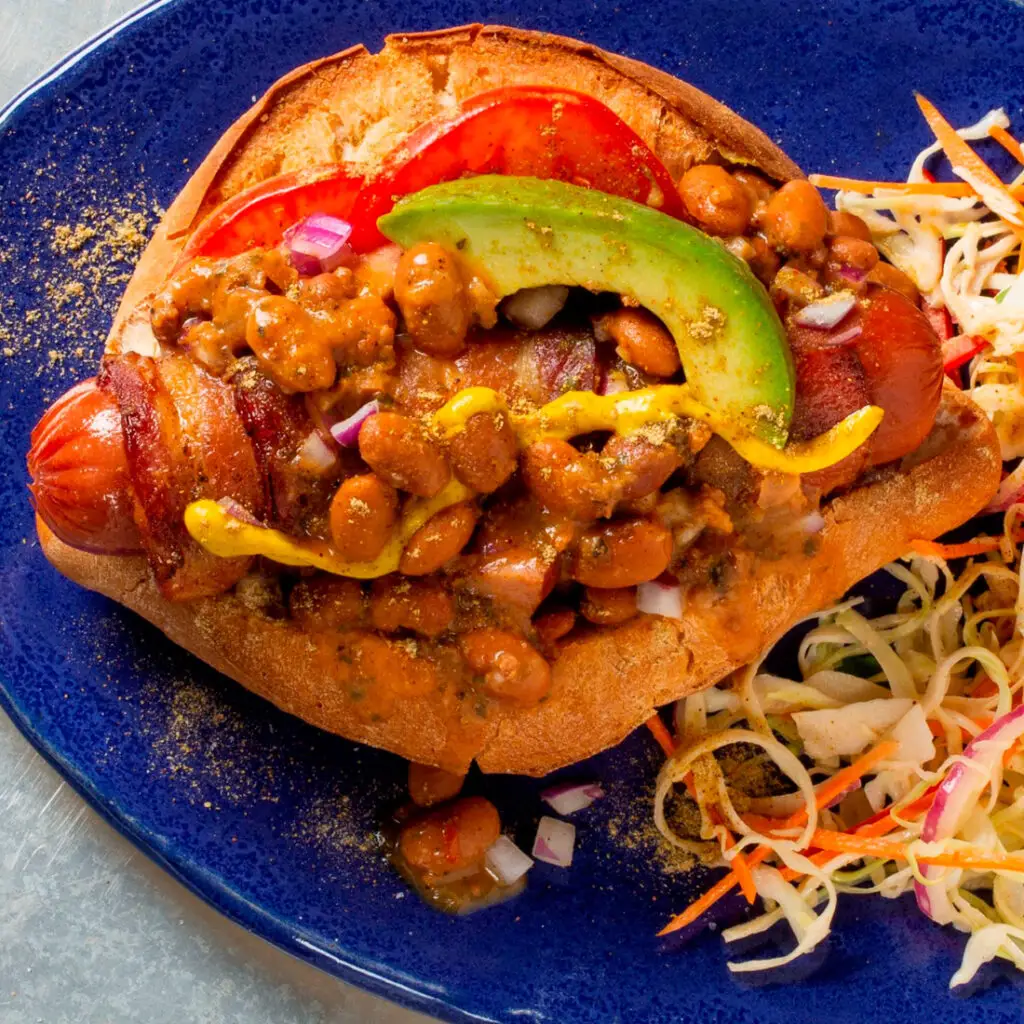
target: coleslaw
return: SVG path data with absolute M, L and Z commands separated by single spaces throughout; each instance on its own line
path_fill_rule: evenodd
M 697 921 L 718 899 L 738 887 L 752 905 L 760 896 L 763 912 L 721 932 L 727 945 L 787 922 L 795 941 L 788 953 L 728 964 L 733 973 L 780 967 L 811 951 L 828 935 L 840 896 L 914 894 L 922 914 L 967 934 L 961 965 L 951 979 L 951 988 L 970 982 L 984 963 L 999 957 L 1024 970 L 1024 590 L 1021 586 L 1024 462 L 1006 476 L 991 509 L 1004 511 L 1002 534 L 951 546 L 922 540 L 900 561 L 885 568 L 904 588 L 893 612 L 869 618 L 858 598 L 816 614 L 798 650 L 799 680 L 762 672 L 763 659 L 721 684 L 677 702 L 674 738 L 661 721 L 648 723 L 668 754 L 655 790 L 655 822 L 669 843 L 729 872 L 659 933 L 668 934 Z M 1009 118 L 999 109 L 956 133 L 924 97 L 917 98 L 937 141 L 914 159 L 906 183 L 877 183 L 812 175 L 814 184 L 839 188 L 835 206 L 865 220 L 879 249 L 917 284 L 934 324 L 941 324 L 947 373 L 962 384 L 993 420 L 1007 461 L 1024 455 L 1024 174 L 1003 183 L 966 142 L 994 138 L 1024 167 L 1024 152 L 1008 132 Z M 700 827 L 682 834 L 668 808 L 677 799 L 695 804 Z M 936 183 L 927 163 L 944 153 L 960 183 Z M 752 766 L 770 780 L 767 794 L 750 784 Z

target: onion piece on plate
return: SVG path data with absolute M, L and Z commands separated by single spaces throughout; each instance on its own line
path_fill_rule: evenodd
M 571 866 L 575 842 L 575 825 L 549 816 L 542 816 L 539 823 L 532 851 L 533 858 L 555 866 L 567 868 Z
M 532 868 L 534 861 L 526 854 L 507 836 L 501 835 L 487 851 L 485 857 L 485 865 L 488 872 L 503 886 L 513 885 Z
M 596 800 L 605 796 L 605 792 L 601 786 L 595 783 L 567 783 L 548 788 L 541 793 L 541 798 L 553 808 L 556 813 L 565 816 L 575 813 L 588 807 Z
M 364 405 L 349 417 L 332 425 L 330 431 L 333 438 L 343 447 L 355 447 L 358 442 L 359 431 L 366 420 L 380 411 L 379 402 L 375 399 Z

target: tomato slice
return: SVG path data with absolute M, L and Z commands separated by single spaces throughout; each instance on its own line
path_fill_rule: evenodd
M 502 174 L 557 179 L 589 187 L 655 207 L 674 217 L 683 217 L 683 204 L 670 174 L 642 139 L 608 107 L 587 95 L 554 87 L 513 86 L 482 93 L 465 101 L 454 115 L 435 118 L 414 131 L 389 154 L 379 175 L 367 184 L 346 165 L 326 164 L 271 178 L 230 198 L 205 219 L 187 243 L 177 267 L 199 257 L 228 257 L 253 247 L 278 245 L 286 229 L 311 213 L 324 213 L 347 220 L 353 225 L 352 247 L 362 253 L 387 242 L 376 228 L 377 218 L 390 210 L 398 198 L 434 184 L 476 174 Z
M 683 217 L 683 203 L 666 168 L 638 135 L 610 109 L 590 96 L 564 89 L 538 86 L 511 86 L 482 93 L 465 101 L 454 116 L 433 119 L 410 134 L 386 159 L 380 174 L 362 189 L 355 205 L 356 215 L 351 242 L 356 251 L 367 251 L 386 241 L 376 228 L 377 218 L 391 210 L 396 199 L 432 185 L 470 175 L 499 174 L 562 180 L 656 207 L 673 217 Z
M 322 213 L 346 219 L 352 214 L 354 200 L 364 180 L 345 164 L 325 164 L 271 178 L 240 192 L 217 208 L 203 221 L 189 240 L 178 261 L 177 268 L 199 257 L 230 257 L 254 247 L 271 247 L 278 244 L 289 227 L 313 213 Z

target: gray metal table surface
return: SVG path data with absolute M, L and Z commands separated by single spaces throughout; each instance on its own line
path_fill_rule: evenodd
M 31 748 L 0 711 L 0 1024 L 210 1024 L 237 1021 L 282 1024 L 413 1024 L 427 1019 L 342 983 L 294 959 L 224 919 L 156 867 L 96 815 Z M 138 0 L 0 0 L 0 105 L 74 47 L 129 11 Z

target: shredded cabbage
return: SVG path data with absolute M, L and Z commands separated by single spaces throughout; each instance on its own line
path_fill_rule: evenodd
M 778 967 L 812 950 L 828 933 L 839 894 L 892 898 L 921 887 L 932 919 L 970 934 L 953 985 L 966 984 L 986 961 L 998 956 L 1024 969 L 1024 872 L 957 866 L 958 856 L 999 858 L 1024 849 L 1024 740 L 976 738 L 1020 704 L 1024 687 L 1024 623 L 1019 545 L 1012 543 L 955 571 L 943 558 L 914 556 L 886 568 L 906 587 L 893 613 L 872 618 L 853 611 L 848 601 L 820 614 L 801 644 L 798 680 L 758 672 L 760 661 L 704 694 L 699 706 L 690 698 L 676 710 L 683 743 L 659 775 L 655 808 L 656 825 L 674 843 L 689 849 L 696 840 L 676 834 L 665 818 L 664 801 L 690 777 L 700 810 L 703 843 L 716 842 L 719 865 L 728 866 L 752 847 L 765 847 L 750 873 L 766 911 L 722 933 L 727 942 L 758 934 L 785 919 L 794 933 L 795 947 L 779 956 L 728 965 L 734 973 Z M 792 792 L 768 796 L 745 792 L 735 752 L 739 743 L 754 745 L 792 782 Z M 821 827 L 857 840 L 859 824 L 881 819 L 885 827 L 871 831 L 900 852 L 886 858 L 867 846 L 863 852 L 815 853 L 814 830 Z M 815 805 L 831 778 L 870 747 L 890 739 L 899 745 L 850 790 L 829 797 L 830 810 Z M 923 831 L 938 788 L 955 770 L 964 773 L 957 795 L 947 794 L 950 811 L 939 831 Z M 862 655 L 872 656 L 870 680 L 834 668 Z M 1011 538 L 1020 515 L 1008 512 L 1003 525 Z M 930 863 L 936 856 L 955 859 L 944 868 Z M 992 890 L 991 906 L 977 891 Z

